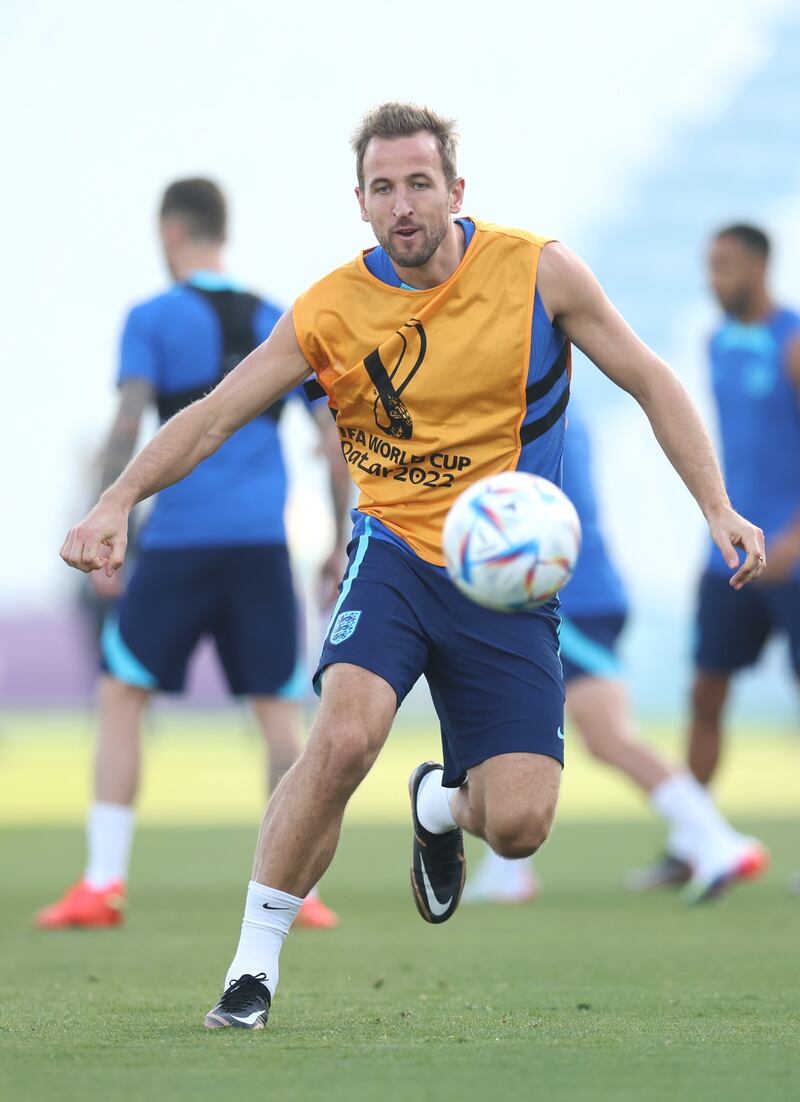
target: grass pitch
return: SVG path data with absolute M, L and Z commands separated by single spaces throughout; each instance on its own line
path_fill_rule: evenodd
M 616 821 L 608 809 L 587 814 L 566 811 L 537 862 L 546 888 L 537 904 L 520 908 L 466 908 L 441 927 L 429 927 L 417 917 L 408 889 L 409 828 L 394 815 L 375 823 L 363 808 L 350 821 L 323 893 L 342 915 L 342 928 L 328 933 L 297 931 L 286 941 L 281 984 L 267 1031 L 205 1033 L 201 1018 L 216 998 L 236 939 L 256 826 L 159 822 L 152 803 L 138 838 L 132 874 L 130 919 L 122 931 L 42 933 L 32 928 L 31 913 L 74 878 L 82 863 L 83 833 L 66 808 L 63 825 L 9 821 L 0 834 L 0 1097 L 25 1100 L 208 1099 L 246 1098 L 352 1100 L 436 1099 L 673 1100 L 789 1099 L 797 1096 L 800 1071 L 799 899 L 786 894 L 786 877 L 800 868 L 800 821 L 783 815 L 750 817 L 741 824 L 759 834 L 774 851 L 774 866 L 764 881 L 738 889 L 714 907 L 687 912 L 673 895 L 628 896 L 617 886 L 621 872 L 655 853 L 661 832 L 635 815 Z M 11 738 L 0 757 L 6 792 L 26 788 L 33 802 L 55 782 L 28 768 L 26 753 L 14 754 Z M 190 786 L 204 747 L 183 762 L 184 783 Z M 241 757 L 254 773 L 253 746 Z M 380 782 L 403 787 L 404 774 Z M 418 760 L 421 735 L 407 751 Z

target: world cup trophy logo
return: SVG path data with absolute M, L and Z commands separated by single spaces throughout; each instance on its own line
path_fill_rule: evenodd
M 364 364 L 377 393 L 373 407 L 375 422 L 380 430 L 395 438 L 407 440 L 413 436 L 413 420 L 402 399 L 403 393 L 423 363 L 427 350 L 427 338 L 422 323 L 413 317 L 383 346 L 385 356 L 391 351 L 390 345 L 398 338 L 400 344 L 392 370 L 388 371 L 381 357 L 381 349 L 376 349 L 365 358 Z M 403 364 L 407 367 L 416 349 L 416 358 L 407 373 L 403 376 Z

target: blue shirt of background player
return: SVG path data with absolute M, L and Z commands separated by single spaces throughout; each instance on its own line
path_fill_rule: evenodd
M 597 500 L 592 472 L 591 440 L 579 407 L 573 398 L 570 403 L 564 451 L 563 489 L 577 510 L 582 528 L 582 547 L 572 579 L 559 594 L 561 604 L 560 615 L 574 621 L 589 617 L 625 615 L 627 608 L 627 600 L 623 582 L 610 559 L 601 527 Z
M 278 544 L 285 543 L 284 513 L 287 478 L 278 438 L 277 422 L 261 416 L 235 433 L 216 453 L 202 462 L 189 476 L 159 494 L 138 538 L 141 549 L 231 545 Z M 221 335 L 218 317 L 203 297 L 191 291 L 192 285 L 210 291 L 239 288 L 226 277 L 214 272 L 197 272 L 186 282 L 131 309 L 123 333 L 118 382 L 137 377 L 151 382 L 157 393 L 170 394 L 214 383 L 219 377 Z M 280 317 L 281 310 L 264 300 L 254 316 L 254 343 L 265 340 Z
M 534 472 L 560 486 L 562 476 L 561 465 L 564 437 L 564 417 L 547 432 L 521 448 L 517 469 Z M 535 294 L 530 361 L 529 381 L 545 376 L 564 348 L 565 339 L 548 317 L 537 289 Z M 381 246 L 365 254 L 364 262 L 371 274 L 390 286 L 414 290 L 402 281 L 397 274 L 390 258 Z M 541 417 L 561 396 L 568 383 L 566 372 L 549 393 L 530 404 L 523 422 L 523 426 Z M 372 536 L 389 541 L 408 554 L 415 554 L 406 543 L 374 517 L 369 519 L 369 529 Z M 366 531 L 366 517 L 355 509 L 352 514 L 354 523 L 353 536 L 358 539 Z M 463 230 L 467 250 L 473 238 L 476 225 L 469 219 L 456 219 Z M 444 571 L 443 566 L 431 568 Z
M 760 323 L 744 324 L 728 317 L 713 336 L 710 345 L 712 384 L 717 407 L 726 484 L 734 508 L 765 531 L 767 544 L 800 514 L 800 406 L 796 390 L 787 370 L 787 346 L 800 336 L 800 315 L 786 309 L 776 309 Z M 712 573 L 728 576 L 730 572 L 717 548 L 712 546 L 708 567 Z

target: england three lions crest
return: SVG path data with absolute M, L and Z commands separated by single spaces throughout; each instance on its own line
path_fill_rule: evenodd
M 352 636 L 356 628 L 361 615 L 361 610 L 356 611 L 348 611 L 340 613 L 335 620 L 330 635 L 330 644 L 337 645 L 343 642 Z

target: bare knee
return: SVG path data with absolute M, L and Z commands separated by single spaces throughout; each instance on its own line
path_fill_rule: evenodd
M 147 704 L 151 694 L 149 689 L 122 681 L 112 675 L 104 675 L 101 680 L 99 691 L 100 704 L 105 708 L 124 708 L 130 710 L 143 709 Z
M 620 760 L 629 741 L 615 734 L 607 732 L 601 732 L 591 729 L 582 730 L 585 745 L 588 751 L 594 759 L 608 765 L 614 765 Z
M 536 852 L 547 839 L 552 824 L 553 812 L 547 812 L 530 810 L 522 815 L 517 816 L 499 813 L 489 817 L 485 825 L 485 839 L 497 855 L 511 859 L 525 858 Z
M 327 785 L 346 795 L 350 794 L 367 774 L 385 741 L 393 721 L 397 706 L 396 692 L 383 678 L 359 667 L 344 663 L 333 664 L 325 670 L 322 685 L 322 701 L 311 735 L 298 765 L 312 765 L 323 772 Z
M 350 793 L 356 788 L 368 773 L 381 747 L 383 739 L 377 737 L 365 726 L 354 721 L 344 726 L 328 723 L 324 729 L 313 732 L 300 760 L 312 763 L 323 777 L 327 786 L 336 791 Z

